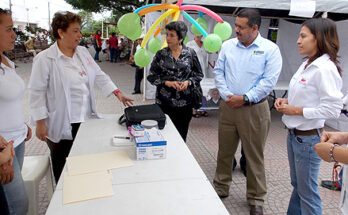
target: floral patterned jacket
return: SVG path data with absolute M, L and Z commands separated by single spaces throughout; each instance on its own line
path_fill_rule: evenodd
M 173 107 L 183 107 L 192 104 L 191 88 L 197 86 L 202 79 L 203 75 L 201 67 L 199 61 L 195 52 L 193 49 L 189 48 L 184 45 L 181 53 L 177 60 L 172 56 L 171 50 L 167 47 L 162 49 L 157 52 L 152 62 L 149 74 L 147 78 L 149 82 L 157 87 L 156 94 L 156 103 L 161 105 Z M 190 80 L 192 84 L 185 90 L 180 92 L 173 88 L 165 87 L 165 81 L 184 81 L 186 80 Z

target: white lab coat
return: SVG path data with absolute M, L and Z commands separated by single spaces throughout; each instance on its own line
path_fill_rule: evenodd
M 58 57 L 57 42 L 49 48 L 41 52 L 34 58 L 33 63 L 32 71 L 28 86 L 29 90 L 29 99 L 31 116 L 31 120 L 34 121 L 44 119 L 48 130 L 48 138 L 54 142 L 58 142 L 62 139 L 72 139 L 70 119 L 71 109 L 70 87 L 68 76 L 64 71 L 62 67 L 62 59 Z M 109 76 L 105 74 L 95 62 L 86 48 L 78 45 L 75 52 L 79 57 L 88 76 L 89 82 L 88 86 L 89 88 L 92 114 L 95 114 L 99 119 L 101 117 L 96 110 L 94 87 L 94 82 L 100 88 L 105 96 L 111 95 L 113 91 L 117 89 L 116 85 L 111 80 Z

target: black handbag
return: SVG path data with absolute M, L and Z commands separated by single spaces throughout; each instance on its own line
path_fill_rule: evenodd
M 202 89 L 200 85 L 200 83 L 196 83 L 196 85 L 192 84 L 191 90 L 192 100 L 192 105 L 194 109 L 198 109 L 202 107 L 202 100 L 203 94 Z
M 146 120 L 156 120 L 158 123 L 158 128 L 162 130 L 165 126 L 166 117 L 162 110 L 161 109 L 157 104 L 151 104 L 149 105 L 145 105 L 133 106 L 125 108 L 124 113 L 119 119 L 119 124 L 121 124 L 125 123 L 127 127 L 128 127 L 135 124 L 141 124 L 141 121 Z
M 203 93 L 200 83 L 199 82 L 197 83 L 192 83 L 190 87 L 192 99 L 192 105 L 194 109 L 198 109 L 202 107 L 202 103 Z M 191 70 L 193 67 L 193 58 L 192 49 L 189 49 L 191 54 L 191 63 L 192 61 Z

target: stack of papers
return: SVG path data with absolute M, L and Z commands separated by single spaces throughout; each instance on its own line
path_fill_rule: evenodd
M 67 158 L 67 167 L 68 171 L 64 173 L 63 192 L 63 204 L 66 204 L 84 201 L 99 198 L 115 195 L 112 188 L 112 176 L 109 170 L 116 168 L 126 167 L 134 165 L 128 155 L 123 151 L 115 151 L 104 153 L 87 155 L 70 157 Z

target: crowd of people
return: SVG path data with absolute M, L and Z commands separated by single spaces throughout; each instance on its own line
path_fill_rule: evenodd
M 105 56 L 106 54 L 106 60 L 112 62 L 116 63 L 118 61 L 130 61 L 132 46 L 133 48 L 133 41 L 129 40 L 126 38 L 122 37 L 118 37 L 115 32 L 112 32 L 108 39 L 102 39 L 101 31 L 99 30 L 98 29 L 93 37 L 92 43 L 95 51 L 94 60 L 98 62 L 102 62 L 100 58 L 100 52 L 102 52 Z
M 246 192 L 247 201 L 250 206 L 250 214 L 263 214 L 263 204 L 267 192 L 264 159 L 264 150 L 271 122 L 269 105 L 266 98 L 275 86 L 282 67 L 282 58 L 278 46 L 260 35 L 261 16 L 257 9 L 242 9 L 237 14 L 235 22 L 235 30 L 237 37 L 224 42 L 214 69 L 214 76 L 217 89 L 211 91 L 212 99 L 206 102 L 213 106 L 219 106 L 218 146 L 217 165 L 213 185 L 217 194 L 222 198 L 229 196 L 234 166 L 235 153 L 240 141 L 243 147 L 245 171 L 247 187 Z M 323 132 L 325 119 L 338 118 L 343 107 L 342 94 L 342 71 L 338 62 L 339 42 L 335 23 L 328 18 L 316 18 L 305 21 L 302 26 L 297 43 L 300 54 L 305 56 L 305 60 L 291 79 L 288 98 L 277 99 L 274 105 L 277 111 L 283 114 L 282 120 L 289 132 L 286 138 L 292 190 L 287 214 L 322 214 L 321 200 L 318 189 L 318 177 L 321 159 L 328 162 L 336 161 L 348 164 L 348 149 L 341 146 L 348 143 L 348 132 Z M 125 106 L 132 106 L 133 99 L 126 97 L 107 75 L 101 69 L 96 62 L 100 61 L 99 52 L 108 49 L 110 53 L 110 61 L 116 63 L 121 54 L 117 36 L 113 33 L 103 47 L 100 31 L 96 32 L 93 44 L 96 52 L 94 58 L 85 47 L 79 45 L 81 37 L 81 17 L 71 12 L 58 12 L 54 16 L 51 26 L 55 43 L 35 56 L 28 86 L 31 123 L 36 126 L 35 136 L 49 146 L 55 181 L 58 181 L 80 125 L 93 116 L 99 117 L 96 107 L 94 84 L 98 86 L 106 96 L 114 96 Z M 0 198 L 1 214 L 26 214 L 28 207 L 28 201 L 21 173 L 26 142 L 31 138 L 31 127 L 24 122 L 24 114 L 21 100 L 26 88 L 24 81 L 16 74 L 14 63 L 4 56 L 3 52 L 13 49 L 16 35 L 13 31 L 13 22 L 9 11 L 0 9 L 0 146 Z M 201 37 L 197 36 L 194 41 L 186 46 L 183 42 L 186 36 L 188 29 L 183 21 L 169 22 L 165 27 L 167 46 L 156 53 L 151 64 L 147 80 L 156 87 L 156 103 L 171 119 L 184 141 L 186 140 L 193 109 L 197 103 L 192 96 L 206 72 L 206 54 L 202 50 Z M 144 71 L 142 67 L 136 67 L 136 83 L 134 89 L 134 94 L 140 93 L 140 84 Z M 346 183 L 344 179 L 341 206 L 344 213 L 348 213 L 348 205 L 346 199 Z M 127 42 L 121 40 L 120 44 L 126 46 Z M 140 48 L 142 37 L 137 42 Z

